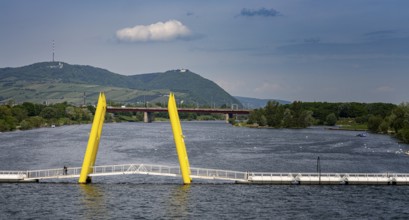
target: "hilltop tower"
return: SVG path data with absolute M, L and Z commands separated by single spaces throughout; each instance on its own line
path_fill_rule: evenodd
M 52 44 L 52 62 L 54 62 L 55 61 L 54 56 L 55 58 L 55 42 L 53 39 Z

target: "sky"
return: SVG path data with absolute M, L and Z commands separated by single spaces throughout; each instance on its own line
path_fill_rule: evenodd
M 95 0 L 74 0 L 68 1 L 46 0 L 27 1 L 19 0 L 0 0 L 0 67 L 16 67 L 52 60 L 52 42 L 55 42 L 55 59 L 72 64 L 89 65 L 102 68 L 124 75 L 160 72 L 174 69 L 185 68 L 215 82 L 232 95 L 247 97 L 296 101 L 358 102 L 385 102 L 398 104 L 409 101 L 409 0 L 273 0 L 211 0 L 203 1 L 187 0 L 117 1 Z

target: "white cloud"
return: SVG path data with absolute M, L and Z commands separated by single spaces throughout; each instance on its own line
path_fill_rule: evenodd
M 120 41 L 133 42 L 138 42 L 143 41 L 141 42 L 152 41 L 168 41 L 189 36 L 191 34 L 190 30 L 179 21 L 175 20 L 170 20 L 165 22 L 158 22 L 153 24 L 147 25 L 138 25 L 133 27 L 121 29 L 116 32 L 116 36 Z

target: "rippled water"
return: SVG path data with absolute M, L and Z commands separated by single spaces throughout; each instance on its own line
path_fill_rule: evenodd
M 190 186 L 182 186 L 180 178 L 159 177 L 139 175 L 127 175 L 125 176 L 95 177 L 92 184 L 86 185 L 76 184 L 76 180 L 45 181 L 38 183 L 16 184 L 0 184 L 0 219 L 176 219 L 341 219 L 405 219 L 409 217 L 409 212 L 406 206 L 409 202 L 409 186 L 348 186 L 240 185 L 224 182 L 197 181 Z M 313 128 L 298 130 L 250 129 L 232 127 L 220 122 L 191 122 L 182 124 L 191 167 L 215 168 L 242 171 L 291 172 L 315 172 L 317 156 L 321 159 L 321 172 L 402 172 L 409 173 L 409 157 L 402 152 L 409 150 L 409 145 L 398 144 L 396 140 L 384 135 L 370 135 L 365 138 L 356 138 L 356 132 L 344 131 L 331 131 L 320 128 Z M 22 170 L 81 166 L 90 128 L 90 125 L 79 125 L 0 134 L 0 170 Z M 123 123 L 119 124 L 105 124 L 96 164 L 101 165 L 132 163 L 150 163 L 168 165 L 178 165 L 171 129 L 168 123 Z

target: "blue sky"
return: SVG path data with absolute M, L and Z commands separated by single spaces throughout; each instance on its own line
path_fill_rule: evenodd
M 403 0 L 332 0 L 301 0 L 261 1 L 255 0 L 187 1 L 74 1 L 38 0 L 34 1 L 2 0 L 0 4 L 0 67 L 17 67 L 52 59 L 52 41 L 55 41 L 55 59 L 72 64 L 90 65 L 107 69 L 113 72 L 125 75 L 167 71 L 171 69 L 186 68 L 217 83 L 232 95 L 261 98 L 274 98 L 288 100 L 342 102 L 386 102 L 399 103 L 409 101 L 409 12 L 409 1 Z

